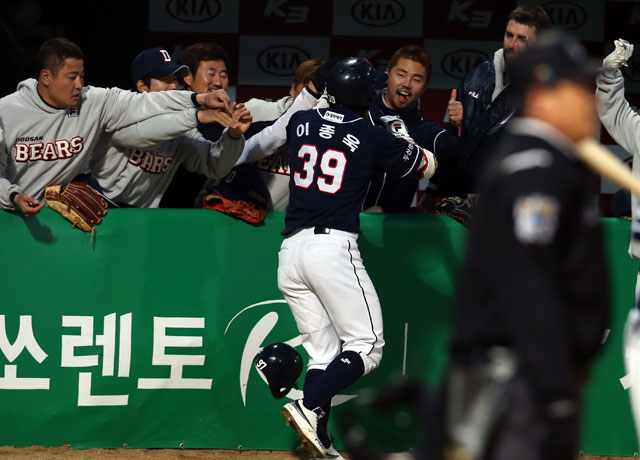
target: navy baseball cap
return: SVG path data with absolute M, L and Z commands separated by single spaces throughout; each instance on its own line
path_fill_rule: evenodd
M 540 35 L 536 41 L 519 53 L 509 67 L 512 90 L 521 93 L 534 84 L 546 86 L 553 86 L 562 80 L 567 80 L 595 84 L 595 79 L 601 71 L 600 61 L 590 57 L 582 43 L 572 35 L 555 32 L 549 32 Z
M 181 78 L 187 76 L 190 72 L 189 68 L 185 65 L 178 65 L 173 62 L 168 51 L 160 47 L 150 49 L 144 50 L 133 59 L 131 67 L 131 74 L 134 85 L 140 80 L 146 80 L 150 78 L 162 79 L 174 74 Z

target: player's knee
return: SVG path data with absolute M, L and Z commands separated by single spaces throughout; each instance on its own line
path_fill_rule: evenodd
M 364 365 L 364 371 L 363 375 L 367 374 L 379 366 L 381 360 L 382 354 L 381 349 L 379 353 L 371 354 L 368 355 L 361 352 L 359 354 L 363 361 Z
M 364 366 L 364 376 L 379 366 L 382 358 L 382 350 L 384 342 L 383 341 L 365 347 L 361 344 L 345 344 L 342 351 L 347 351 L 349 350 L 357 352 L 362 359 Z

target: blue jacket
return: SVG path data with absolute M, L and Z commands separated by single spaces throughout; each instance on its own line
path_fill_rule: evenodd
M 509 98 L 509 86 L 505 87 L 492 102 L 492 97 L 496 84 L 496 59 L 503 66 L 502 50 L 498 50 L 492 59 L 485 61 L 469 73 L 462 82 L 457 91 L 457 98 L 463 105 L 463 123 L 462 138 L 464 146 L 458 167 L 441 171 L 438 177 L 434 176 L 433 181 L 440 186 L 445 193 L 454 194 L 462 194 L 477 191 L 476 180 L 488 157 L 493 151 L 505 123 L 510 119 L 514 112 Z

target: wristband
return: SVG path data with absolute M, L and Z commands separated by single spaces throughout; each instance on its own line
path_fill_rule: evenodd
M 193 92 L 191 95 L 191 99 L 195 107 L 198 108 L 202 106 L 202 104 L 201 104 L 197 101 L 197 97 L 198 93 Z
M 319 99 L 322 95 L 322 93 L 311 90 L 311 88 L 307 86 L 306 85 L 306 89 L 314 98 Z
M 10 194 L 10 201 L 12 204 L 16 204 L 14 202 L 15 197 L 20 193 L 15 191 Z

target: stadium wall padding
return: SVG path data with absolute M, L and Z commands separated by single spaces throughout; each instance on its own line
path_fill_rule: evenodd
M 25 446 L 117 447 L 198 448 L 292 450 L 297 444 L 294 432 L 286 426 L 279 409 L 289 399 L 275 400 L 251 363 L 260 346 L 282 340 L 296 346 L 306 360 L 292 316 L 276 285 L 277 258 L 284 221 L 284 213 L 270 213 L 263 226 L 255 227 L 213 211 L 190 209 L 111 209 L 93 236 L 73 228 L 59 215 L 47 208 L 33 218 L 0 211 L 2 299 L 0 303 L 0 445 Z M 420 419 L 414 408 L 401 405 L 389 412 L 375 411 L 365 403 L 372 394 L 406 378 L 437 387 L 446 366 L 450 316 L 457 276 L 463 257 L 467 229 L 447 217 L 432 215 L 365 215 L 361 216 L 360 250 L 383 305 L 386 343 L 381 367 L 335 398 L 330 427 L 342 449 L 341 432 L 352 423 L 362 423 L 374 448 L 407 451 L 422 439 Z M 613 314 L 611 328 L 595 366 L 585 396 L 582 449 L 588 455 L 634 455 L 638 446 L 625 387 L 622 341 L 624 319 L 631 308 L 638 265 L 627 253 L 630 225 L 626 220 L 603 219 L 612 284 Z M 294 389 L 288 396 L 298 398 L 302 391 Z

